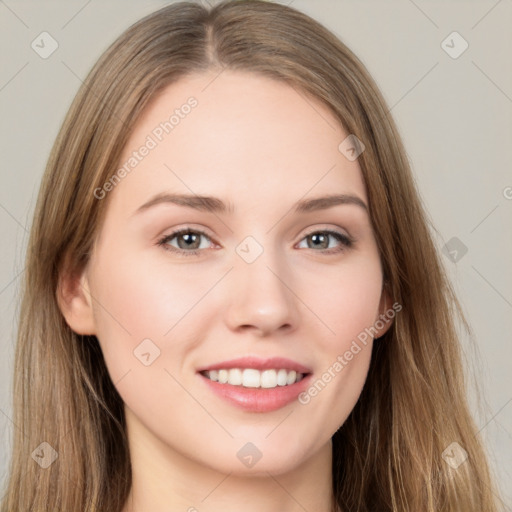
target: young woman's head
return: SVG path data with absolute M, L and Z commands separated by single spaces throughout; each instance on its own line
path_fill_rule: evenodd
M 312 510 L 333 501 L 343 510 L 495 511 L 487 466 L 465 401 L 463 376 L 452 314 L 461 312 L 440 264 L 400 138 L 379 91 L 361 63 L 337 38 L 304 14 L 282 5 L 253 0 L 221 3 L 211 9 L 187 2 L 170 5 L 134 24 L 105 52 L 80 89 L 57 139 L 43 180 L 30 239 L 16 363 L 16 434 L 11 478 L 3 510 L 136 510 L 142 504 L 143 484 L 156 494 L 162 490 L 161 473 L 184 489 L 176 509 L 194 505 L 191 480 L 230 474 L 225 496 L 273 478 L 292 487 L 307 475 L 316 475 L 316 494 L 296 496 Z M 209 503 L 222 504 L 223 487 Z

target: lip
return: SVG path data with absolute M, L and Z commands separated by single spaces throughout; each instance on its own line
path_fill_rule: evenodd
M 270 369 L 285 369 L 289 371 L 294 370 L 298 373 L 308 374 L 313 373 L 311 369 L 297 362 L 287 358 L 277 357 L 264 359 L 252 356 L 243 357 L 234 359 L 213 364 L 209 366 L 202 367 L 197 370 L 199 372 L 213 370 L 239 368 L 243 369 L 247 368 L 261 370 L 259 371 Z
M 296 400 L 299 394 L 309 387 L 312 376 L 312 374 L 305 375 L 300 381 L 290 385 L 282 386 L 278 386 L 274 388 L 246 388 L 242 386 L 232 385 L 227 383 L 223 384 L 211 380 L 201 374 L 198 374 L 213 393 L 229 402 L 231 404 L 243 410 L 251 412 L 260 413 L 275 411 L 287 405 Z
M 297 362 L 286 358 L 276 357 L 265 359 L 249 356 L 213 364 L 197 369 L 198 375 L 213 393 L 236 407 L 249 412 L 261 413 L 274 411 L 282 408 L 296 400 L 299 394 L 309 387 L 312 377 L 312 370 Z M 279 369 L 294 370 L 298 373 L 306 374 L 299 382 L 289 385 L 272 388 L 246 388 L 242 386 L 212 381 L 201 373 L 210 370 L 231 369 L 238 368 L 244 369 L 249 368 L 260 370 Z

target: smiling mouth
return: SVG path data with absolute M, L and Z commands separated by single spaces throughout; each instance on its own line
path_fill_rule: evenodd
M 269 389 L 290 386 L 300 381 L 309 374 L 296 372 L 295 370 L 278 369 L 267 369 L 262 371 L 252 368 L 232 368 L 230 369 L 207 370 L 199 372 L 206 378 L 214 382 L 247 388 L 258 388 Z

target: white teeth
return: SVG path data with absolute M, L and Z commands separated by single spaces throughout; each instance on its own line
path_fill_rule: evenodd
M 295 382 L 297 374 L 295 374 L 297 373 L 293 370 L 289 372 L 287 376 L 287 384 L 289 385 Z
M 272 369 L 261 371 L 254 369 L 245 369 L 236 368 L 232 369 L 225 369 L 205 371 L 203 374 L 212 381 L 216 381 L 223 384 L 239 385 L 250 388 L 274 388 L 278 386 L 283 386 L 290 385 L 301 380 L 305 375 L 293 370 L 289 371 L 285 369 Z
M 218 371 L 218 381 L 221 383 L 227 383 L 229 379 L 229 375 L 228 370 L 222 369 Z
M 248 387 L 255 388 L 260 387 L 260 372 L 255 369 L 244 369 L 242 376 L 243 380 L 242 384 L 244 387 Z
M 271 369 L 273 370 L 266 370 L 261 373 L 261 387 L 264 388 L 273 388 L 277 386 L 277 374 L 276 370 Z
M 229 371 L 229 376 L 228 380 L 229 384 L 234 385 L 242 385 L 243 381 L 243 375 L 241 370 L 239 369 L 232 369 L 230 370 Z
M 287 371 L 283 369 L 280 369 L 277 373 L 277 385 L 281 386 L 285 386 L 287 383 Z

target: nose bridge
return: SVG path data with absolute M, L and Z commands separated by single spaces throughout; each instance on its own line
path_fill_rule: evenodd
M 269 332 L 284 326 L 296 326 L 298 317 L 294 295 L 290 289 L 292 285 L 288 282 L 291 278 L 284 261 L 277 252 L 273 250 L 268 241 L 270 237 L 261 242 L 252 236 L 247 236 L 236 248 L 236 260 L 231 281 L 232 285 L 228 317 L 232 327 L 251 326 L 262 331 Z

